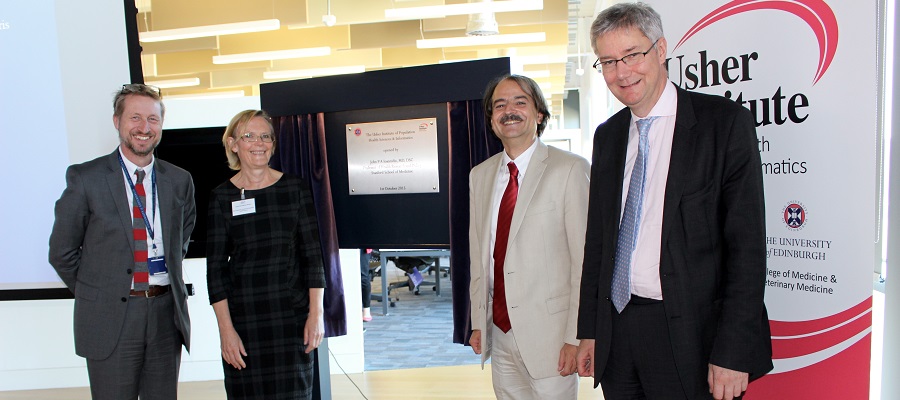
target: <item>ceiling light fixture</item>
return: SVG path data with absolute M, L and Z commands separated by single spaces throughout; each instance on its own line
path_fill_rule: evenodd
M 432 48 L 460 47 L 469 46 L 494 45 L 524 43 L 534 43 L 547 41 L 545 32 L 538 32 L 536 33 L 508 34 L 503 34 L 487 36 L 477 36 L 457 37 L 433 39 L 421 39 L 416 41 L 416 46 L 421 49 Z
M 263 74 L 264 79 L 284 79 L 305 78 L 323 76 L 341 75 L 365 72 L 365 65 L 355 65 L 353 66 L 347 66 L 324 68 L 288 70 L 266 71 Z
M 196 77 L 191 78 L 187 78 L 175 79 L 164 80 L 150 81 L 144 82 L 148 85 L 154 86 L 163 89 L 170 88 L 187 87 L 198 86 L 200 83 L 200 79 Z
M 499 28 L 493 12 L 480 12 L 478 13 L 470 14 L 466 29 L 466 36 L 486 36 L 499 34 Z M 470 3 L 480 3 L 483 5 L 487 5 L 491 3 L 491 0 L 470 0 Z
M 336 22 L 336 16 L 331 13 L 331 1 L 327 0 L 327 14 L 322 17 L 323 24 L 329 27 L 334 26 Z
M 276 19 L 262 20 L 223 24 L 171 29 L 140 32 L 139 36 L 139 40 L 146 43 L 215 36 L 276 30 L 280 29 L 280 22 L 277 18 Z
M 310 57 L 323 56 L 331 55 L 331 48 L 327 47 L 321 47 L 298 49 L 283 50 L 233 54 L 225 55 L 213 56 L 212 60 L 213 64 L 227 64 L 248 62 L 277 60 L 286 59 Z
M 502 12 L 524 11 L 543 10 L 543 0 L 507 0 L 501 1 L 470 3 L 452 4 L 432 6 L 397 8 L 385 9 L 385 19 L 399 20 L 441 18 L 453 15 L 458 15 L 475 14 L 489 12 L 497 13 Z

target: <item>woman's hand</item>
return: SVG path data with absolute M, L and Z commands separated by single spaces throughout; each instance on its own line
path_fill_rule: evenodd
M 242 357 L 247 355 L 245 348 L 239 335 L 233 327 L 228 328 L 220 328 L 220 337 L 222 358 L 230 365 L 239 370 L 247 367 Z

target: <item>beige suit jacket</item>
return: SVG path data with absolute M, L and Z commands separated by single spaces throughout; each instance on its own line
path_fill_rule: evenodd
M 504 266 L 507 302 L 512 329 L 516 337 L 522 358 L 532 378 L 539 379 L 556 376 L 560 350 L 565 342 L 577 346 L 576 327 L 588 205 L 589 165 L 584 158 L 544 144 L 539 140 L 521 184 L 511 223 L 507 254 Z M 493 267 L 491 239 L 492 198 L 503 153 L 498 153 L 470 171 L 470 242 L 471 276 L 470 293 L 472 329 L 482 331 L 482 365 L 490 357 L 492 324 L 490 276 Z

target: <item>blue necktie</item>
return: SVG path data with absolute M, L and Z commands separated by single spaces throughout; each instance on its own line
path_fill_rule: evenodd
M 639 140 L 638 151 L 631 176 L 624 210 L 619 230 L 611 290 L 613 305 L 620 314 L 629 301 L 632 292 L 631 277 L 631 262 L 637 239 L 639 230 L 644 188 L 646 181 L 646 170 L 649 147 L 648 135 L 651 124 L 658 117 L 650 117 L 636 121 L 639 133 Z

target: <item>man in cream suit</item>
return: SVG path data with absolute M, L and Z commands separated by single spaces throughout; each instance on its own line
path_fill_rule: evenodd
M 528 77 L 508 75 L 495 80 L 486 88 L 484 102 L 486 122 L 503 144 L 505 150 L 473 168 L 470 174 L 470 240 L 471 280 L 470 289 L 472 332 L 470 342 L 476 354 L 481 354 L 483 364 L 490 356 L 494 391 L 498 399 L 573 399 L 577 397 L 578 382 L 575 361 L 577 346 L 576 327 L 585 234 L 589 181 L 589 165 L 584 158 L 546 145 L 539 140 L 550 114 L 544 97 L 536 83 Z
M 158 90 L 141 84 L 124 85 L 115 96 L 113 122 L 119 133 L 120 145 L 112 153 L 82 164 L 70 166 L 66 173 L 67 186 L 55 207 L 55 221 L 49 241 L 49 261 L 74 295 L 74 336 L 76 354 L 86 358 L 93 399 L 121 399 L 164 400 L 177 398 L 177 386 L 182 344 L 189 350 L 190 330 L 186 290 L 182 275 L 182 263 L 195 222 L 194 186 L 190 174 L 184 170 L 154 157 L 153 152 L 161 138 L 164 109 Z

